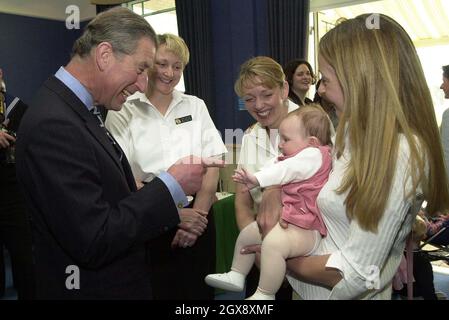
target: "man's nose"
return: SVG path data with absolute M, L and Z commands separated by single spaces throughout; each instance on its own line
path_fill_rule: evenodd
M 146 72 L 139 74 L 137 78 L 136 85 L 139 91 L 142 92 L 146 92 L 146 91 L 148 84 L 148 76 Z

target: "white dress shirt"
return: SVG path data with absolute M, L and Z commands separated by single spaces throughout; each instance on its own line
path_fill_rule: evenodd
M 199 157 L 219 156 L 227 152 L 219 133 L 211 119 L 204 101 L 195 96 L 187 95 L 175 90 L 173 94 L 173 98 L 164 116 L 155 108 L 144 94 L 139 92 L 132 95 L 118 112 L 110 111 L 107 116 L 106 126 L 122 148 L 128 159 L 135 179 L 142 181 L 149 182 L 162 171 L 165 171 L 179 159 L 192 154 Z

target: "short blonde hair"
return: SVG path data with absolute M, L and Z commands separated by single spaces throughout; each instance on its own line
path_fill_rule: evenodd
M 235 93 L 241 98 L 244 94 L 244 88 L 250 85 L 261 85 L 270 89 L 277 87 L 279 88 L 283 88 L 285 80 L 285 76 L 281 65 L 271 58 L 264 56 L 259 56 L 250 59 L 241 65 L 239 76 L 234 86 Z
M 165 45 L 166 50 L 174 54 L 180 58 L 184 68 L 188 64 L 190 57 L 189 50 L 184 40 L 180 37 L 170 33 L 166 33 L 164 34 L 160 34 L 157 36 L 158 40 L 160 46 Z

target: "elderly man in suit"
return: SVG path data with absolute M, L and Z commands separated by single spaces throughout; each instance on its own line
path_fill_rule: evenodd
M 74 44 L 71 61 L 43 84 L 22 121 L 17 142 L 17 170 L 32 217 L 33 236 L 37 276 L 37 297 L 44 299 L 151 299 L 150 270 L 145 261 L 145 242 L 178 225 L 182 225 L 189 231 L 201 229 L 205 221 L 184 221 L 178 210 L 188 203 L 186 195 L 193 194 L 199 189 L 209 159 L 189 157 L 179 161 L 138 191 L 126 158 L 118 145 L 104 127 L 96 109 L 97 104 L 112 110 L 119 110 L 127 97 L 137 91 L 144 92 L 147 84 L 147 71 L 152 66 L 157 44 L 155 33 L 146 20 L 127 9 L 119 7 L 101 13 L 88 24 L 83 34 Z M 189 237 L 182 240 L 188 244 Z

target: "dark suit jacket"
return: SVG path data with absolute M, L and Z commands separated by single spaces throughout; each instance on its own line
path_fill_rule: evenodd
M 164 183 L 157 178 L 137 192 L 132 174 L 126 159 L 121 164 L 111 143 L 97 121 L 71 90 L 55 77 L 51 77 L 44 84 L 31 104 L 20 125 L 17 143 L 17 172 L 32 218 L 34 249 L 37 277 L 37 297 L 47 299 L 151 299 L 150 274 L 149 266 L 145 262 L 145 242 L 161 234 L 179 223 L 179 216 L 171 195 Z M 80 289 L 67 290 L 66 283 L 71 284 L 75 274 L 69 266 L 77 266 L 80 271 Z

